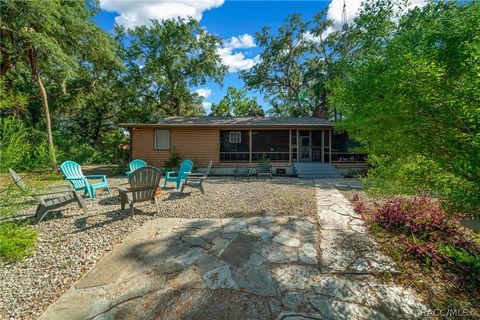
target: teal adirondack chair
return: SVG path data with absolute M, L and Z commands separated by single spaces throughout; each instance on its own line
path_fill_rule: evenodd
M 187 175 L 192 172 L 191 171 L 193 167 L 193 162 L 189 160 L 185 160 L 180 164 L 180 168 L 179 171 L 176 171 L 166 172 L 164 186 L 165 189 L 167 182 L 171 181 L 172 182 L 176 182 L 176 189 L 178 190 L 183 182 L 184 182 Z
M 88 194 L 91 200 L 95 199 L 94 190 L 97 189 L 102 188 L 106 189 L 107 193 L 110 194 L 110 189 L 105 175 L 84 175 L 82 171 L 81 166 L 77 163 L 73 161 L 68 160 L 63 163 L 60 167 L 64 175 L 65 179 L 69 181 L 72 185 L 75 190 L 84 190 L 85 194 L 89 193 Z M 88 179 L 98 179 L 102 181 L 93 183 Z
M 147 166 L 147 164 L 145 161 L 138 159 L 134 159 L 136 160 L 132 160 L 129 164 L 129 170 L 125 172 L 125 175 L 128 177 L 134 171 L 140 168 Z

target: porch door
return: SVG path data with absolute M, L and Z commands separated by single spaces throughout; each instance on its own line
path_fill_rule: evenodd
M 308 136 L 301 136 L 300 139 L 300 161 L 311 161 L 311 156 L 310 152 L 311 148 L 310 144 L 310 137 Z

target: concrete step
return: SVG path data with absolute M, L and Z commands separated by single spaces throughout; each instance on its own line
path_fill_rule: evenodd
M 294 166 L 295 171 L 298 177 L 302 179 L 331 179 L 342 178 L 342 176 L 335 168 L 332 164 L 328 163 L 295 163 Z

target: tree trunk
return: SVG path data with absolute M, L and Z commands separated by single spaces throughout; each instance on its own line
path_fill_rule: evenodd
M 51 121 L 48 103 L 48 99 L 46 91 L 40 76 L 33 67 L 34 72 L 33 76 L 37 85 L 39 89 L 43 110 L 45 117 L 46 128 L 47 134 L 47 140 L 49 149 L 51 156 L 51 162 L 54 169 L 56 169 L 57 165 L 56 155 L 52 133 L 51 125 Z
M 181 108 L 180 101 L 177 99 L 174 100 L 175 106 L 175 112 L 176 116 L 180 116 L 181 114 Z

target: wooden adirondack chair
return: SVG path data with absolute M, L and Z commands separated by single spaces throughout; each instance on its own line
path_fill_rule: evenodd
M 39 193 L 27 186 L 13 169 L 9 169 L 10 174 L 15 183 L 22 192 L 32 197 L 38 204 L 36 211 L 35 223 L 39 223 L 45 216 L 48 212 L 54 211 L 73 202 L 77 202 L 80 208 L 83 209 L 84 213 L 87 213 L 87 209 L 81 196 L 73 189 L 68 189 Z
M 208 175 L 210 172 L 212 165 L 212 161 L 210 161 L 206 171 L 205 173 L 189 173 L 186 178 L 183 184 L 182 185 L 181 190 L 182 194 L 186 185 L 187 186 L 193 188 L 199 188 L 203 195 L 204 194 L 203 183 L 206 179 Z
M 184 182 L 187 176 L 191 171 L 193 167 L 193 162 L 189 160 L 184 160 L 180 165 L 179 171 L 175 171 L 167 172 L 165 177 L 164 188 L 166 187 L 167 182 L 171 181 L 172 182 L 176 182 L 176 187 L 177 191 L 179 189 L 182 182 Z
M 142 167 L 148 166 L 146 165 L 148 164 L 144 161 L 139 159 L 134 159 L 136 160 L 132 160 L 129 164 L 129 170 L 125 172 L 125 175 L 128 177 L 134 171 Z
M 84 175 L 82 171 L 81 166 L 77 163 L 73 161 L 68 160 L 63 163 L 60 167 L 64 175 L 64 178 L 70 182 L 75 190 L 84 190 L 85 194 L 88 194 L 91 200 L 95 199 L 94 190 L 97 189 L 102 188 L 106 189 L 107 193 L 110 194 L 110 189 L 105 175 Z M 90 183 L 89 179 L 98 179 L 101 181 L 99 182 Z
M 149 166 L 145 166 L 134 171 L 129 176 L 129 187 L 121 186 L 118 188 L 121 202 L 121 210 L 125 209 L 126 202 L 129 204 L 132 214 L 134 214 L 134 203 L 148 201 L 155 202 L 157 213 L 159 213 L 159 208 L 157 200 L 155 196 L 161 180 L 162 172 L 157 168 Z

